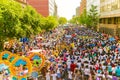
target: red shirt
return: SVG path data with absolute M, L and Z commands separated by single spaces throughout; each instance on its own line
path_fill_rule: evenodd
M 75 68 L 76 68 L 76 64 L 72 63 L 70 66 L 70 69 L 73 73 Z

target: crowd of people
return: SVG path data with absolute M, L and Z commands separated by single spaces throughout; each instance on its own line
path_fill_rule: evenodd
M 43 53 L 45 54 L 46 58 L 46 62 L 48 62 L 50 63 L 48 67 L 48 64 L 46 69 L 45 67 L 45 65 L 41 71 L 41 73 L 45 78 L 47 80 L 120 80 L 120 44 L 118 40 L 118 39 L 109 40 L 113 37 L 111 36 L 103 33 L 92 31 L 94 30 L 87 29 L 83 27 L 68 27 L 66 28 L 59 28 L 55 30 L 41 35 L 42 37 L 42 39 L 37 39 L 37 37 L 35 37 L 32 41 L 21 45 L 18 50 L 22 52 L 20 55 L 22 56 L 23 55 L 27 56 L 29 55 L 28 52 L 36 48 L 44 50 Z M 11 49 L 14 54 L 15 51 L 13 50 L 17 48 L 17 45 Z
M 62 45 L 59 47 L 61 48 L 60 52 L 58 49 L 58 55 L 54 55 L 54 53 L 52 50 L 51 53 L 52 54 L 49 58 L 48 56 L 48 60 L 52 63 L 51 64 L 46 73 L 46 80 L 116 80 L 120 80 L 120 44 L 117 39 L 111 40 L 110 39 L 112 36 L 98 32 L 95 32 L 91 30 L 84 28 L 67 28 L 66 30 L 65 28 L 65 32 L 57 42 L 54 46 L 56 46 L 52 49 L 57 50 L 56 47 L 58 44 L 59 46 L 58 42 L 61 42 Z M 64 47 L 60 47 L 62 46 L 64 46 Z M 83 36 L 85 37 L 80 37 Z M 52 76 L 52 79 L 51 78 Z

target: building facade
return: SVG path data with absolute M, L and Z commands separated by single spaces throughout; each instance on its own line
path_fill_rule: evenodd
M 30 5 L 34 8 L 35 8 L 37 12 L 41 14 L 41 15 L 45 17 L 49 16 L 53 16 L 57 15 L 57 6 L 55 0 L 16 0 L 16 1 L 21 3 L 24 4 Z
M 86 6 L 86 10 L 88 13 L 89 9 L 90 11 L 91 5 L 97 6 L 98 13 L 100 13 L 100 0 L 87 0 Z
M 120 0 L 100 0 L 100 20 L 99 29 L 102 33 L 103 32 L 113 35 L 117 35 L 120 36 Z
M 80 14 L 80 7 L 77 7 L 76 10 L 76 16 L 79 16 Z
M 80 5 L 80 15 L 83 13 L 86 8 L 86 0 L 81 0 Z
M 49 9 L 48 7 L 49 15 L 52 15 L 50 16 L 54 15 L 55 7 L 54 8 L 55 4 L 55 0 L 48 0 L 49 7 L 48 5 Z
M 58 10 L 57 8 L 58 8 L 56 3 L 55 1 L 54 8 L 54 16 L 58 17 L 58 12 L 57 14 Z
M 49 14 L 49 1 L 47 0 L 27 0 L 28 5 L 30 5 L 34 8 L 35 8 L 37 12 L 41 14 L 43 16 L 47 17 Z

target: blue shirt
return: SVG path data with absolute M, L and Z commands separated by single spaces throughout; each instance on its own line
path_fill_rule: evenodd
M 117 66 L 116 71 L 115 72 L 117 77 L 120 77 L 120 66 Z

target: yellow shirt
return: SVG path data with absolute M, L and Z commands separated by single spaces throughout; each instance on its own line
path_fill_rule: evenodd
M 70 44 L 73 49 L 75 47 L 74 43 L 72 43 Z

